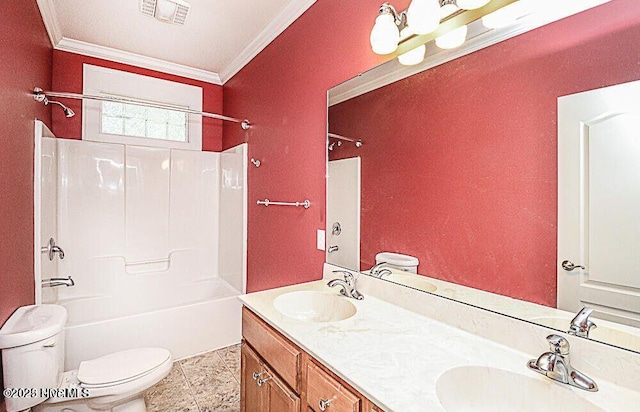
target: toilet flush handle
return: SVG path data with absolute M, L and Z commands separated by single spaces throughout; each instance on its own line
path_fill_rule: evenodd
M 58 342 L 54 339 L 51 340 L 43 344 L 43 347 L 48 348 L 55 347 L 57 343 Z

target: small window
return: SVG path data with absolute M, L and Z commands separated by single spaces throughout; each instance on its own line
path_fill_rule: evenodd
M 202 87 L 112 69 L 83 64 L 83 94 L 110 97 L 114 100 L 103 101 L 97 100 L 84 100 L 82 104 L 82 140 L 128 145 L 201 151 L 202 147 L 202 116 L 185 113 L 179 110 L 187 109 L 197 112 L 202 110 L 203 96 Z M 140 103 L 127 102 L 126 99 L 134 99 Z M 146 104 L 153 106 L 157 104 L 161 107 L 147 107 Z
M 180 142 L 188 142 L 187 113 L 168 109 L 147 107 L 133 104 L 107 101 L 103 101 L 101 112 L 101 133 L 115 135 L 137 137 Z

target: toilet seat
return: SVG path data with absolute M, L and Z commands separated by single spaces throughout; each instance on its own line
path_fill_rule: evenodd
M 172 357 L 168 350 L 161 348 L 140 348 L 113 353 L 91 360 L 81 362 L 78 370 L 77 377 L 78 381 L 82 387 L 90 389 L 93 388 L 101 388 L 118 385 L 130 382 L 150 373 Z

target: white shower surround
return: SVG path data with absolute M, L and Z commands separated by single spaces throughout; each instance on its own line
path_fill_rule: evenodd
M 41 182 L 57 181 L 57 202 L 45 197 L 52 190 L 35 190 L 43 205 L 55 205 L 57 220 L 55 225 L 46 223 L 52 214 L 43 213 L 39 243 L 53 235 L 66 253 L 65 259 L 57 262 L 57 266 L 46 271 L 47 259 L 42 259 L 43 272 L 48 276 L 56 272 L 59 277 L 72 276 L 77 285 L 35 297 L 39 301 L 63 304 L 69 312 L 67 327 L 66 369 L 75 368 L 81 361 L 119 350 L 147 346 L 162 346 L 168 348 L 176 359 L 239 342 L 241 335 L 241 306 L 236 296 L 246 291 L 246 144 L 218 153 L 149 148 L 35 137 L 48 159 L 57 159 L 55 168 L 44 168 Z M 47 228 L 52 228 L 58 233 L 46 234 Z M 56 179 L 46 173 L 58 173 Z

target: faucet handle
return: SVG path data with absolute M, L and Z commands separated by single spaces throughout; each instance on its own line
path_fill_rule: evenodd
M 588 318 L 595 309 L 591 308 L 583 307 L 571 321 L 570 326 L 568 333 L 575 335 L 584 337 L 588 337 L 591 330 L 597 327 L 595 323 Z
M 565 356 L 569 355 L 570 350 L 570 346 L 568 341 L 564 337 L 557 335 L 553 334 L 546 337 L 549 344 L 550 350 L 552 353 L 560 355 Z
M 336 274 L 340 273 L 344 275 L 343 276 L 346 282 L 350 283 L 351 285 L 354 280 L 354 277 L 352 273 L 348 271 L 344 270 L 335 270 L 331 272 Z

